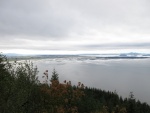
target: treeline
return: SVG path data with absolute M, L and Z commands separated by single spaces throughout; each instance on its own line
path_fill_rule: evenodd
M 16 62 L 10 63 L 5 56 L 0 54 L 0 113 L 150 113 L 150 106 L 146 103 L 141 103 L 140 101 L 136 101 L 132 92 L 130 94 L 129 98 L 122 99 L 124 98 L 118 96 L 115 92 L 111 92 L 98 89 L 85 87 L 80 81 L 76 86 L 71 84 L 71 81 L 63 81 L 65 82 L 60 84 L 58 74 L 55 69 L 49 79 L 48 70 L 45 71 L 43 75 L 44 83 L 40 83 L 37 78 L 38 70 L 31 62 L 18 63 Z M 50 83 L 48 82 L 50 78 Z
M 150 113 L 150 106 L 146 103 L 141 103 L 140 101 L 136 101 L 132 92 L 130 93 L 129 98 L 127 98 L 123 99 L 123 98 L 118 96 L 115 92 L 111 92 L 98 89 L 92 88 L 85 88 L 84 91 L 85 95 L 81 100 L 78 107 L 80 112 L 83 113 Z

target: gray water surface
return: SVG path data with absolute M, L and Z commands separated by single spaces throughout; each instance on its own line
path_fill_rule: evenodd
M 49 70 L 49 78 L 51 78 L 51 74 L 53 69 L 55 68 L 59 75 L 59 79 L 61 83 L 65 80 L 69 80 L 73 83 L 71 84 L 77 84 L 80 80 L 80 82 L 84 83 L 85 86 L 91 87 L 95 87 L 103 90 L 110 91 L 116 91 L 120 96 L 125 97 L 129 97 L 129 93 L 132 91 L 136 99 L 138 99 L 143 102 L 147 102 L 149 105 L 150 103 L 150 59 L 98 59 L 87 58 L 73 57 L 66 57 L 64 58 L 55 58 L 45 59 L 33 60 L 33 63 L 38 66 L 39 74 L 39 79 L 42 83 L 43 80 L 42 75 L 43 77 L 43 73 L 45 70 Z

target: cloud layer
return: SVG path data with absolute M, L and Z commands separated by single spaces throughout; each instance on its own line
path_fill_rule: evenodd
M 35 50 L 39 52 L 43 50 L 48 51 L 89 51 L 112 50 L 128 49 L 133 50 L 144 50 L 150 53 L 150 20 L 150 1 L 148 0 L 110 0 L 63 0 L 65 1 L 57 0 L 21 0 L 1 0 L 0 3 L 0 51 L 4 52 L 12 50 L 12 53 L 15 49 L 20 50 Z

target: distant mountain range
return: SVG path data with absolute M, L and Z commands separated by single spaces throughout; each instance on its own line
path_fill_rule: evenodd
M 124 57 L 122 56 L 127 57 L 147 57 L 145 56 L 149 57 L 148 56 L 150 57 L 150 54 L 140 53 L 136 53 L 133 52 L 129 53 L 123 53 L 118 56 Z
M 5 53 L 7 54 L 3 54 L 9 57 L 10 56 L 25 56 L 21 54 L 11 53 Z
M 126 58 L 139 57 L 150 57 L 150 54 L 143 53 L 139 53 L 129 52 L 131 53 L 127 53 L 113 54 L 82 54 L 82 56 L 93 56 L 98 57 L 102 57 L 106 58 L 104 57 L 111 58 L 113 57 L 114 59 L 116 57 L 117 58 L 121 57 L 122 58 Z
M 87 56 L 102 57 L 122 57 L 120 58 L 125 57 L 123 58 L 128 57 L 150 57 L 150 54 L 143 53 L 139 53 L 131 52 L 130 53 L 126 53 L 114 54 L 109 53 L 111 54 L 84 54 L 72 55 L 75 56 Z M 27 55 L 12 53 L 6 53 L 8 54 L 3 54 L 6 55 L 8 57 L 13 57 L 17 56 L 16 57 L 22 56 L 26 56 L 41 57 L 56 56 L 73 56 L 71 55 Z

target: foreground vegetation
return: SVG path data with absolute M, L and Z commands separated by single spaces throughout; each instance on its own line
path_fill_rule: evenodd
M 71 84 L 71 81 L 64 81 L 64 83 L 60 83 L 59 80 L 58 73 L 54 70 L 50 79 L 50 84 L 49 81 L 48 74 L 48 70 L 45 71 L 43 77 L 45 80 L 43 84 L 39 82 L 37 77 L 38 71 L 36 67 L 33 67 L 33 64 L 31 62 L 19 63 L 15 62 L 10 64 L 5 56 L 0 54 L 0 109 L 0 113 L 150 113 L 150 106 L 146 103 L 141 103 L 140 101 L 136 101 L 132 92 L 130 94 L 129 98 L 124 99 L 120 97 L 114 92 L 108 92 L 98 89 L 85 87 L 84 84 L 80 83 L 80 82 L 75 86 Z

